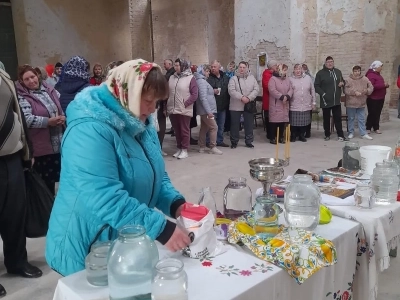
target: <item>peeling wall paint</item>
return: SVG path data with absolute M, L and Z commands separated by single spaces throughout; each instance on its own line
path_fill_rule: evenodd
M 283 47 L 290 48 L 290 4 L 291 0 L 267 0 L 263 1 L 255 0 L 235 0 L 235 56 L 237 60 L 246 59 L 246 53 L 249 49 L 254 48 L 261 42 L 270 42 L 275 43 L 277 47 Z

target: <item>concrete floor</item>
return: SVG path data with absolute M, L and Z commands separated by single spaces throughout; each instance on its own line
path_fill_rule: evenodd
M 175 139 L 167 136 L 164 145 L 164 151 L 171 155 L 165 158 L 167 170 L 174 184 L 185 196 L 188 201 L 194 202 L 198 201 L 200 189 L 210 185 L 220 208 L 222 208 L 222 194 L 230 176 L 242 176 L 248 178 L 248 183 L 254 192 L 261 185 L 251 180 L 249 174 L 248 162 L 251 158 L 275 156 L 275 147 L 266 142 L 264 129 L 260 126 L 254 131 L 255 135 L 254 149 L 244 148 L 244 140 L 241 140 L 237 149 L 223 148 L 224 154 L 220 156 L 197 153 L 198 147 L 194 146 L 190 153 L 190 158 L 180 161 L 175 159 L 171 156 L 175 151 Z M 27 247 L 30 262 L 41 268 L 44 274 L 40 279 L 24 279 L 8 275 L 2 263 L 0 263 L 0 282 L 6 289 L 8 293 L 5 299 L 12 300 L 43 300 L 52 299 L 53 293 L 60 275 L 49 269 L 44 258 L 44 250 L 45 238 L 30 240 L 29 238 Z M 326 143 L 323 139 L 322 123 L 317 131 L 315 122 L 313 128 L 313 137 L 306 143 L 297 142 L 291 144 L 291 164 L 285 168 L 285 175 L 291 175 L 299 168 L 317 172 L 327 167 L 335 166 L 342 155 L 342 148 L 344 144 L 336 141 L 336 135 L 332 134 L 332 139 Z M 400 300 L 399 280 L 400 276 L 400 256 L 391 260 L 391 267 L 379 276 L 379 300 Z M 363 145 L 379 144 L 394 147 L 400 132 L 400 119 L 397 119 L 397 111 L 392 110 L 391 115 L 391 121 L 381 125 L 382 135 L 371 134 L 375 140 L 371 141 L 360 140 L 357 135 L 354 140 Z M 193 136 L 197 137 L 198 128 L 195 128 Z M 225 137 L 225 142 L 229 142 L 229 138 Z M 283 153 L 282 145 L 279 153 Z

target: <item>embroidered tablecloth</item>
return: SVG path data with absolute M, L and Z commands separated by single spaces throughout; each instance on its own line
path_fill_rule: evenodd
M 178 256 L 184 262 L 189 282 L 189 300 L 220 299 L 228 300 L 233 299 L 237 300 L 258 299 L 280 300 L 307 299 L 347 300 L 352 299 L 352 289 L 357 257 L 357 236 L 360 227 L 359 223 L 350 221 L 343 218 L 333 217 L 332 222 L 326 225 L 317 226 L 316 233 L 334 242 L 337 250 L 338 261 L 336 265 L 322 269 L 305 281 L 302 285 L 298 285 L 287 273 L 286 271 L 259 259 L 247 250 L 238 246 L 227 245 L 228 251 L 217 257 L 199 260 Z M 85 270 L 59 280 L 53 300 L 103 300 L 108 299 L 108 288 L 94 287 L 87 283 Z M 159 248 L 161 258 L 166 256 L 165 249 Z
M 393 203 L 395 204 L 377 206 L 372 209 L 361 209 L 354 206 L 330 206 L 333 215 L 338 216 L 359 222 L 362 226 L 357 236 L 358 242 L 358 249 L 357 268 L 354 285 L 354 293 L 356 299 L 365 299 L 374 300 L 377 298 L 378 278 L 378 273 L 383 271 L 389 267 L 390 262 L 389 251 L 399 246 L 400 236 L 400 203 Z M 368 287 L 364 284 L 368 281 Z

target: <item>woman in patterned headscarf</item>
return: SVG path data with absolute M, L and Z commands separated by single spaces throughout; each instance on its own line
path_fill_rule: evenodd
M 109 240 L 108 235 L 115 238 L 118 229 L 125 225 L 142 225 L 149 237 L 162 243 L 171 251 L 178 251 L 186 247 L 190 242 L 189 237 L 172 222 L 166 219 L 165 215 L 175 218 L 179 217 L 182 206 L 185 202 L 184 198 L 173 186 L 166 172 L 159 142 L 151 115 L 155 110 L 157 101 L 167 97 L 168 88 L 166 79 L 158 65 L 140 59 L 127 62 L 111 70 L 105 84 L 88 88 L 79 93 L 69 108 L 68 125 L 63 142 L 62 170 L 60 187 L 51 215 L 46 242 L 46 260 L 53 269 L 65 276 L 85 269 L 84 259 L 95 240 Z
M 198 97 L 198 86 L 190 68 L 190 63 L 183 59 L 177 59 L 175 61 L 174 65 L 175 73 L 169 78 L 169 98 L 167 104 L 167 111 L 170 117 L 171 123 L 174 129 L 177 145 L 177 152 L 172 156 L 180 159 L 188 158 L 188 150 L 190 143 L 190 121 L 193 115 L 193 106 Z
M 59 82 L 57 83 L 55 87 L 60 94 L 60 101 L 63 111 L 66 112 L 67 108 L 71 101 L 73 101 L 77 93 L 89 86 L 90 86 L 89 81 L 90 76 L 89 71 L 90 66 L 86 59 L 80 56 L 73 56 L 63 67 Z

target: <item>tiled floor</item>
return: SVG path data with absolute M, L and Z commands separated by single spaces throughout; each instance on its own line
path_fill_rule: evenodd
M 221 148 L 224 152 L 222 156 L 203 154 L 198 154 L 196 145 L 189 153 L 190 157 L 184 160 L 179 161 L 169 156 L 165 158 L 167 170 L 175 186 L 186 196 L 188 201 L 197 202 L 201 188 L 207 186 L 211 187 L 218 202 L 219 207 L 222 207 L 222 196 L 223 190 L 231 176 L 245 176 L 254 192 L 261 185 L 250 179 L 247 161 L 252 158 L 274 156 L 275 150 L 274 146 L 266 142 L 265 135 L 261 126 L 255 130 L 255 149 L 245 148 L 242 139 L 237 149 Z M 31 262 L 40 267 L 44 273 L 42 278 L 29 280 L 10 276 L 6 274 L 3 264 L 0 264 L 0 283 L 4 285 L 8 293 L 6 300 L 44 300 L 51 299 L 58 279 L 60 275 L 50 270 L 43 258 L 45 239 L 28 240 L 28 254 Z M 286 175 L 293 174 L 299 167 L 312 171 L 318 171 L 326 167 L 336 165 L 342 154 L 343 143 L 337 142 L 334 133 L 331 140 L 325 143 L 321 126 L 318 132 L 314 123 L 313 136 L 307 143 L 296 142 L 291 144 L 291 163 L 285 170 Z M 381 274 L 379 278 L 379 300 L 400 300 L 400 250 L 398 258 L 392 259 L 390 268 Z M 382 124 L 382 135 L 373 134 L 374 141 L 367 141 L 359 139 L 357 135 L 354 140 L 359 141 L 360 145 L 374 144 L 394 146 L 400 131 L 400 120 L 396 118 L 396 112 L 392 111 L 390 122 Z M 175 152 L 174 139 L 167 135 L 163 150 L 171 155 Z M 197 130 L 194 130 L 194 136 L 197 137 Z M 280 154 L 284 152 L 282 145 Z M 225 142 L 230 141 L 226 137 Z M 310 300 L 308 299 L 295 299 L 299 300 Z

